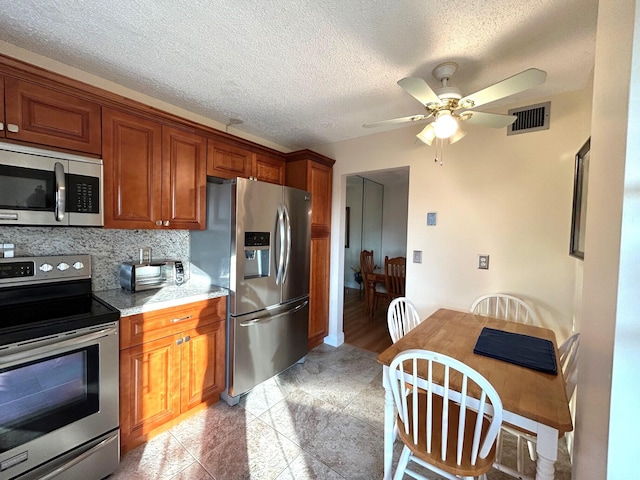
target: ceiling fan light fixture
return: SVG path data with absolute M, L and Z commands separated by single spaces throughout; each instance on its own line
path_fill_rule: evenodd
M 458 128 L 458 130 L 452 135 L 448 138 L 448 143 L 451 144 L 455 143 L 461 139 L 465 136 L 467 132 L 463 129 L 462 128 Z
M 454 134 L 458 131 L 459 127 L 457 119 L 453 116 L 450 110 L 440 110 L 436 115 L 436 120 L 433 125 L 434 131 L 436 137 L 444 139 L 448 138 Z
M 420 132 L 415 136 L 421 141 L 429 146 L 431 146 L 433 142 L 436 137 L 434 129 L 433 124 L 429 124 Z

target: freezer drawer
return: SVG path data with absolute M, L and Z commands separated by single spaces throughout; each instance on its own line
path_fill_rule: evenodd
M 308 321 L 309 313 L 309 296 L 252 314 L 229 318 L 229 351 L 227 396 L 236 397 L 248 391 L 255 386 L 288 368 L 307 354 Z

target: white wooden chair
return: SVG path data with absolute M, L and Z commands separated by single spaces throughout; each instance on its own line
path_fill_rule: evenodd
M 472 313 L 516 322 L 525 324 L 540 325 L 539 319 L 531 307 L 523 300 L 515 296 L 506 294 L 495 293 L 481 296 L 474 301 L 470 309 Z
M 392 300 L 389 305 L 387 313 L 388 328 L 393 343 L 395 343 L 407 333 L 418 325 L 421 321 L 415 307 L 412 302 L 405 297 L 399 297 Z
M 524 446 L 526 442 L 530 459 L 536 461 L 536 444 L 537 438 L 533 433 L 514 428 L 507 424 L 503 424 L 501 429 L 517 437 L 516 454 L 516 469 L 515 471 L 501 464 L 502 443 L 502 431 L 498 439 L 498 451 L 496 457 L 497 469 L 514 477 L 520 479 L 524 479 L 529 478 L 523 475 L 524 467 Z M 579 340 L 580 333 L 576 332 L 569 337 L 558 347 L 558 351 L 560 359 L 560 367 L 564 377 L 567 400 L 570 402 L 577 384 L 577 367 Z
M 503 408 L 499 395 L 490 383 L 479 373 L 460 361 L 435 352 L 423 350 L 407 350 L 394 358 L 389 367 L 389 379 L 394 400 L 398 413 L 397 423 L 399 436 L 404 445 L 393 480 L 400 480 L 406 471 L 411 477 L 427 480 L 424 476 L 408 468 L 410 460 L 442 477 L 452 480 L 462 478 L 486 478 L 486 473 L 492 466 L 495 456 L 495 442 L 502 422 Z M 441 374 L 443 379 L 439 384 L 435 381 Z M 467 396 L 471 391 L 473 398 Z

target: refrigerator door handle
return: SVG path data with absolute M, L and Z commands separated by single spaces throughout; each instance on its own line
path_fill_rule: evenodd
M 283 280 L 284 264 L 285 229 L 284 222 L 282 206 L 280 204 L 277 209 L 276 222 L 276 236 L 279 237 L 279 247 L 278 258 L 276 268 L 276 280 L 275 278 L 276 285 L 280 285 Z
M 289 265 L 291 250 L 291 223 L 289 213 L 286 204 L 283 208 L 283 217 L 285 222 L 286 236 L 286 255 L 284 265 L 284 272 L 282 278 L 282 283 L 286 282 Z
M 295 307 L 284 312 L 282 312 L 272 316 L 266 316 L 252 319 L 239 323 L 239 326 L 246 327 L 257 324 L 262 322 L 271 320 L 276 318 L 294 313 L 304 308 L 309 304 L 309 300 L 305 300 L 302 304 L 300 304 Z

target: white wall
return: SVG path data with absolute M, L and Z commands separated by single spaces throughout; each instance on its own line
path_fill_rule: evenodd
M 407 269 L 407 295 L 417 306 L 421 315 L 426 316 L 441 306 L 467 310 L 476 297 L 487 292 L 510 292 L 523 297 L 535 304 L 544 324 L 556 330 L 560 342 L 571 332 L 573 322 L 575 274 L 578 260 L 568 255 L 575 154 L 589 136 L 591 90 L 582 91 L 536 100 L 526 104 L 551 100 L 551 126 L 549 130 L 507 137 L 504 129 L 475 129 L 457 144 L 445 147 L 443 167 L 434 162 L 434 148 L 416 142 L 415 135 L 421 128 L 414 126 L 315 148 L 322 153 L 336 159 L 334 169 L 331 271 L 342 271 L 345 176 L 354 172 L 410 166 L 408 207 L 407 251 L 423 250 L 423 264 L 409 263 Z M 339 276 L 332 275 L 329 343 L 338 342 L 342 329 L 342 285 Z M 477 254 L 491 254 L 489 271 L 477 269 Z M 426 212 L 438 212 L 438 226 L 426 227 Z
M 636 0 L 599 0 L 593 94 L 593 126 L 584 269 L 583 298 L 580 321 L 581 334 L 573 479 L 624 479 L 637 478 L 638 443 L 635 439 L 640 423 L 638 404 L 640 386 L 636 380 L 640 365 L 640 297 L 637 292 L 640 281 L 640 155 L 638 110 L 640 99 L 638 88 L 640 84 L 639 47 L 640 19 Z

